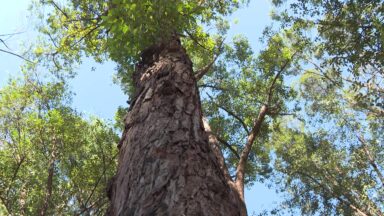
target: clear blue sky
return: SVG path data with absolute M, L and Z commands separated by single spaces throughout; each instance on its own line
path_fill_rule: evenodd
M 102 64 L 97 64 L 91 60 L 85 60 L 83 64 L 78 69 L 78 74 L 76 78 L 70 82 L 71 90 L 76 94 L 73 99 L 73 106 L 79 111 L 87 115 L 94 115 L 99 116 L 105 119 L 113 119 L 116 108 L 120 105 L 126 105 L 127 98 L 121 91 L 119 86 L 113 84 L 112 79 L 114 72 L 115 64 L 110 62 Z M 31 42 L 35 34 L 27 9 L 32 0 L 7 0 L 2 2 L 0 9 L 0 35 L 15 32 L 25 32 L 21 34 L 8 39 L 6 43 L 16 54 L 22 48 L 21 44 Z M 231 18 L 240 21 L 236 24 L 233 24 L 230 32 L 230 36 L 237 34 L 243 34 L 250 40 L 254 49 L 258 50 L 262 48 L 258 40 L 264 27 L 270 23 L 269 13 L 271 9 L 270 0 L 253 0 L 248 8 L 242 9 L 236 12 Z M 275 192 L 274 188 L 269 189 L 263 184 L 257 183 L 252 187 L 247 189 L 245 193 L 247 206 L 249 215 L 253 213 L 261 213 L 263 209 L 270 210 L 282 199 Z M 23 61 L 14 56 L 0 52 L 0 87 L 4 85 L 9 75 L 18 75 L 19 68 Z M 0 49 L 5 49 L 4 45 L 0 44 Z M 90 70 L 92 67 L 96 67 L 95 71 Z

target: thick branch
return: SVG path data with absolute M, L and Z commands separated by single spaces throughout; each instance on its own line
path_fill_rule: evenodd
M 376 107 L 371 106 L 367 106 L 366 109 L 370 111 L 376 116 L 379 117 L 384 117 L 384 110 L 381 109 Z
M 246 144 L 241 154 L 238 166 L 236 172 L 236 186 L 240 193 L 242 199 L 244 200 L 244 186 L 245 170 L 245 166 L 253 144 L 256 138 L 260 131 L 261 127 L 266 115 L 268 114 L 268 106 L 270 105 L 275 84 L 276 84 L 277 80 L 289 64 L 297 52 L 295 52 L 283 65 L 277 73 L 274 78 L 269 88 L 267 99 L 267 104 L 262 105 L 260 109 L 258 117 L 255 120 L 251 131 L 248 136 Z
M 51 161 L 49 165 L 48 172 L 48 176 L 46 184 L 46 189 L 45 196 L 43 204 L 41 208 L 40 215 L 43 216 L 47 215 L 48 207 L 49 207 L 49 203 L 51 198 L 53 185 L 53 179 L 54 173 L 55 161 Z
M 236 184 L 243 200 L 244 200 L 244 184 L 245 166 L 248 159 L 249 154 L 251 150 L 256 137 L 259 133 L 263 122 L 267 113 L 268 109 L 267 105 L 263 105 L 260 109 L 258 117 L 255 119 L 252 130 L 249 135 L 245 146 L 241 154 L 238 166 L 237 165 L 236 176 Z

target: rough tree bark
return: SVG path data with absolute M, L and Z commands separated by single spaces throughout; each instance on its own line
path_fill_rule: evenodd
M 133 77 L 137 92 L 125 120 L 125 129 L 120 145 L 118 170 L 108 190 L 108 195 L 111 201 L 107 215 L 173 215 L 177 216 L 204 215 L 208 216 L 225 215 L 232 216 L 239 215 L 242 207 L 237 193 L 228 185 L 223 171 L 214 153 L 208 143 L 208 136 L 204 129 L 199 95 L 195 79 L 192 70 L 192 63 L 176 37 L 168 42 L 164 42 L 150 47 L 142 53 L 142 61 L 138 64 Z

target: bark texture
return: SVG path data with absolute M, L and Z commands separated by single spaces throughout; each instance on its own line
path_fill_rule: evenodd
M 125 129 L 120 145 L 119 162 L 117 174 L 113 179 L 109 193 L 111 204 L 107 215 L 138 215 L 203 216 L 240 215 L 240 208 L 237 195 L 228 184 L 218 161 L 208 143 L 208 138 L 203 125 L 200 101 L 197 86 L 192 70 L 192 63 L 177 39 L 176 38 L 164 43 L 158 44 L 149 48 L 142 53 L 142 61 L 138 65 L 133 77 L 137 91 L 125 120 Z

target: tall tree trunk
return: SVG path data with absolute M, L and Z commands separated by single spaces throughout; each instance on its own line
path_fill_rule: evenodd
M 43 203 L 41 208 L 40 215 L 43 216 L 47 215 L 47 211 L 49 206 L 50 199 L 52 194 L 52 184 L 53 180 L 54 164 L 55 163 L 51 162 L 48 169 L 48 175 L 45 195 Z
M 168 42 L 155 45 L 142 52 L 142 62 L 138 64 L 133 78 L 137 92 L 125 121 L 125 129 L 120 145 L 119 161 L 118 170 L 109 190 L 109 197 L 111 201 L 107 215 L 167 215 L 174 216 L 205 215 L 209 216 L 220 215 L 240 215 L 240 206 L 236 192 L 231 189 L 228 184 L 217 160 L 208 143 L 208 137 L 204 130 L 199 95 L 195 79 L 192 72 L 192 64 L 178 40 L 174 38 Z
M 51 201 L 53 184 L 53 180 L 55 164 L 56 156 L 55 149 L 54 149 L 51 154 L 51 156 L 48 167 L 48 174 L 45 191 L 45 195 L 43 203 L 40 210 L 40 216 L 44 216 L 47 215 L 48 207 L 49 209 L 49 204 Z

